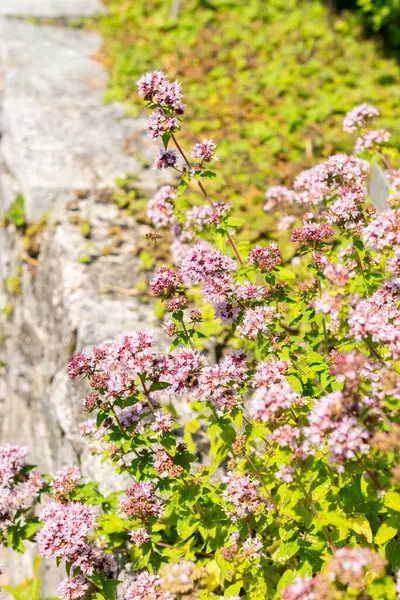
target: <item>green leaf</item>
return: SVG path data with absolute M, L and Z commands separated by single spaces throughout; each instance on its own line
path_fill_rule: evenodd
M 385 495 L 383 499 L 383 504 L 387 507 L 399 512 L 400 512 L 400 494 L 394 491 L 390 491 L 385 494 Z
M 303 387 L 301 382 L 299 378 L 294 375 L 288 375 L 286 376 L 290 383 L 294 391 L 300 394 L 304 393 L 303 392 Z
M 239 595 L 239 593 L 241 590 L 243 586 L 243 582 L 239 581 L 231 585 L 226 589 L 224 593 L 224 597 L 230 598 L 230 597 Z
M 274 560 L 278 562 L 286 562 L 296 554 L 299 550 L 300 546 L 297 540 L 287 542 L 280 542 L 277 551 L 273 555 Z
M 285 588 L 293 583 L 297 576 L 297 575 L 296 571 L 289 569 L 284 572 L 277 585 L 277 591 L 279 592 L 283 590 Z
M 366 516 L 361 514 L 357 514 L 348 520 L 349 526 L 352 529 L 357 533 L 364 536 L 367 539 L 368 543 L 372 543 L 373 537 L 371 529 L 370 524 Z
M 199 527 L 199 521 L 190 521 L 186 516 L 186 518 L 179 520 L 177 526 L 177 530 L 178 534 L 183 541 L 190 537 Z
M 384 544 L 391 539 L 397 534 L 398 528 L 393 526 L 386 522 L 381 525 L 378 530 L 375 536 L 375 543 L 379 545 Z

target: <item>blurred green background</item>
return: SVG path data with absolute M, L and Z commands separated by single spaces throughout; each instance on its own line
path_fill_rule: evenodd
M 251 223 L 255 239 L 264 226 L 259 217 L 265 189 L 274 183 L 289 183 L 300 170 L 335 152 L 351 150 L 354 140 L 340 129 L 345 112 L 365 100 L 377 106 L 383 114 L 379 125 L 390 129 L 397 137 L 400 132 L 400 62 L 400 0 L 159 0 L 105 0 L 110 12 L 99 23 L 105 41 L 102 58 L 112 75 L 106 99 L 127 101 L 131 113 L 137 114 L 144 108 L 136 94 L 136 80 L 144 71 L 159 69 L 182 82 L 187 106 L 182 134 L 188 144 L 208 135 L 218 143 L 219 169 L 225 180 L 213 190 L 218 198 L 232 201 L 247 214 L 257 208 L 257 220 Z

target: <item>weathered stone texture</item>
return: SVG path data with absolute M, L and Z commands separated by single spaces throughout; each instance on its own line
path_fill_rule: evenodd
M 0 104 L 1 126 L 0 159 L 0 216 L 4 215 L 19 192 L 24 195 L 28 220 L 33 221 L 50 208 L 52 212 L 36 266 L 21 261 L 23 250 L 20 237 L 13 226 L 0 229 L 0 310 L 11 301 L 14 308 L 12 320 L 1 324 L 4 340 L 0 347 L 0 445 L 9 442 L 29 445 L 31 459 L 46 473 L 68 463 L 79 463 L 86 477 L 98 480 L 105 491 L 119 489 L 126 484 L 95 457 L 90 455 L 78 431 L 78 423 L 84 419 L 79 402 L 86 392 L 85 382 L 71 382 L 66 375 L 66 365 L 73 352 L 92 346 L 122 331 L 151 326 L 153 310 L 136 297 L 117 295 L 108 290 L 113 286 L 133 288 L 140 274 L 133 247 L 147 230 L 121 214 L 113 204 L 99 200 L 102 191 L 114 185 L 115 178 L 129 172 L 138 175 L 140 186 L 150 195 L 158 187 L 154 170 L 143 170 L 140 159 L 150 160 L 156 151 L 145 136 L 143 120 L 130 120 L 125 117 L 121 106 L 103 106 L 102 99 L 106 78 L 103 68 L 92 58 L 100 43 L 98 36 L 87 32 L 0 19 Z M 1 0 L 0 14 L 24 14 L 36 16 L 86 15 L 100 7 L 96 0 Z M 7 572 L 13 584 L 32 574 L 33 546 L 25 557 L 6 554 Z M 80 264 L 79 257 L 88 252 L 87 243 L 71 220 L 71 215 L 79 215 L 91 223 L 91 254 L 97 255 L 91 264 Z M 63 574 L 56 572 L 50 561 L 43 563 L 43 597 L 56 595 L 56 583 Z M 101 248 L 108 244 L 110 222 L 121 226 L 122 240 L 117 249 L 107 256 L 99 256 Z M 20 264 L 22 295 L 11 298 L 4 285 L 7 278 L 15 274 Z M 89 190 L 85 198 L 75 201 L 75 189 Z M 72 199 L 75 203 L 72 209 L 65 207 Z M 128 143 L 131 153 L 123 151 Z
M 25 17 L 24 16 L 53 18 L 68 17 L 74 18 L 79 17 L 88 17 L 105 11 L 104 5 L 98 0 L 2 0 L 0 6 L 0 15 Z
M 132 121 L 125 117 L 121 105 L 103 106 L 102 101 L 106 77 L 103 67 L 93 59 L 93 54 L 98 50 L 101 40 L 96 34 L 83 31 L 6 20 L 0 21 L 0 56 L 4 81 L 2 117 L 4 169 L 12 171 L 25 198 L 26 212 L 29 220 L 37 220 L 44 211 L 64 204 L 73 189 L 110 185 L 127 171 L 139 171 L 140 163 L 122 150 L 126 139 L 132 132 Z

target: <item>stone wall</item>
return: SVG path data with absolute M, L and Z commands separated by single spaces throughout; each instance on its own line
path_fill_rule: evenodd
M 142 169 L 138 154 L 150 160 L 156 150 L 148 144 L 142 120 L 133 121 L 124 117 L 122 106 L 104 106 L 102 100 L 106 78 L 105 70 L 92 58 L 102 42 L 96 34 L 64 27 L 37 25 L 5 17 L 0 22 L 1 124 L 0 162 L 0 213 L 4 215 L 19 192 L 24 196 L 27 218 L 33 222 L 49 209 L 51 214 L 37 261 L 26 260 L 20 236 L 13 225 L 0 229 L 1 308 L 13 303 L 11 320 L 2 319 L 0 410 L 0 441 L 28 445 L 31 459 L 46 473 L 68 463 L 80 464 L 85 475 L 99 481 L 105 490 L 120 489 L 123 484 L 113 473 L 88 453 L 78 431 L 78 424 L 85 417 L 80 413 L 79 400 L 85 393 L 85 384 L 68 381 L 66 365 L 73 352 L 89 347 L 122 331 L 151 326 L 152 309 L 137 297 L 117 294 L 109 290 L 116 287 L 132 288 L 140 274 L 134 246 L 147 231 L 124 215 L 108 200 L 115 178 L 128 172 L 136 174 L 143 192 L 151 196 L 158 183 L 153 171 Z M 98 0 L 11 0 L 0 3 L 0 15 L 83 16 L 99 9 Z M 7 576 L 13 585 L 31 575 L 34 552 L 33 547 L 24 557 L 6 554 Z M 71 221 L 71 215 L 88 220 L 91 226 L 91 253 L 96 255 L 89 265 L 78 261 L 87 250 L 87 241 Z M 54 596 L 61 574 L 46 562 L 43 566 L 43 597 Z M 104 257 L 100 250 L 108 243 L 110 225 L 118 225 L 122 235 L 117 248 Z M 11 298 L 4 282 L 16 272 L 17 266 L 21 269 L 21 295 Z M 123 152 L 128 137 L 131 153 Z M 87 190 L 76 197 L 75 190 Z

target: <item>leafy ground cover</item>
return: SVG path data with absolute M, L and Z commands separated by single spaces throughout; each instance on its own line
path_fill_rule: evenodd
M 318 1 L 296 0 L 203 1 L 183 0 L 177 20 L 170 18 L 172 2 L 163 0 L 106 0 L 110 14 L 101 19 L 99 26 L 105 40 L 103 59 L 112 74 L 107 99 L 127 101 L 131 111 L 136 115 L 141 109 L 134 82 L 145 70 L 162 69 L 172 77 L 185 81 L 188 120 L 185 125 L 185 134 L 191 142 L 210 135 L 217 143 L 223 182 L 213 184 L 218 197 L 234 202 L 238 209 L 257 217 L 247 222 L 254 240 L 266 229 L 266 217 L 260 218 L 265 187 L 274 183 L 289 183 L 298 171 L 335 152 L 351 150 L 351 140 L 340 130 L 344 113 L 362 101 L 368 101 L 377 106 L 385 116 L 379 124 L 390 129 L 396 138 L 400 130 L 397 117 L 400 104 L 400 69 L 395 60 L 383 57 L 377 41 L 362 39 L 362 29 L 351 20 L 329 19 L 325 5 Z

